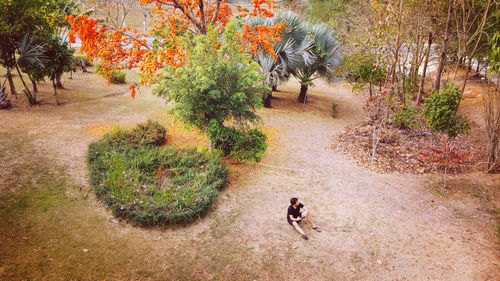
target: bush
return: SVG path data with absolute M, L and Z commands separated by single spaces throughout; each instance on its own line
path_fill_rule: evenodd
M 164 135 L 165 129 L 157 127 L 157 123 L 151 121 L 139 125 L 131 131 L 123 131 L 117 130 L 92 143 L 89 147 L 88 158 L 88 163 L 90 170 L 90 182 L 99 198 L 107 204 L 116 216 L 132 221 L 141 226 L 167 225 L 171 223 L 187 223 L 194 220 L 207 211 L 223 186 L 227 178 L 228 170 L 218 156 L 209 152 L 192 149 L 180 149 L 168 146 L 160 147 L 160 135 Z
M 122 130 L 118 128 L 107 134 L 103 136 L 103 141 L 108 142 L 112 146 L 116 148 L 120 148 L 120 150 L 132 148 L 138 148 L 146 146 L 159 146 L 165 143 L 166 132 L 165 128 L 155 121 L 149 120 L 146 122 L 137 124 L 135 128 L 131 130 L 127 131 Z
M 417 129 L 419 126 L 416 120 L 416 118 L 418 114 L 419 113 L 417 108 L 413 107 L 409 106 L 411 107 L 405 107 L 391 115 L 389 122 L 397 126 L 398 128 L 403 129 L 409 128 L 412 129 Z
M 82 59 L 86 62 L 85 63 L 86 67 L 90 67 L 94 65 L 92 63 L 86 56 L 80 55 L 75 55 L 74 57 L 77 62 L 77 63 L 79 66 Z
M 215 148 L 222 150 L 225 155 L 229 155 L 238 160 L 254 160 L 258 162 L 267 148 L 266 140 L 268 136 L 256 129 L 252 129 L 244 131 L 232 128 L 214 125 L 209 128 L 208 133 L 209 137 Z
M 122 84 L 126 83 L 126 73 L 119 71 L 113 71 L 111 77 L 110 81 L 115 84 Z
M 332 117 L 335 118 L 337 116 L 338 112 L 338 106 L 335 102 L 331 104 Z
M 455 137 L 461 133 L 468 133 L 469 129 L 468 120 L 460 115 L 456 114 L 459 104 L 463 97 L 459 87 L 451 83 L 447 83 L 441 92 L 433 91 L 430 97 L 424 99 L 424 109 L 423 113 L 426 118 L 426 122 L 429 128 L 434 131 L 444 132 L 450 137 Z

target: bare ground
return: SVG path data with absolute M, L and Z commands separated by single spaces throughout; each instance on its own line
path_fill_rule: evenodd
M 166 108 L 160 100 L 148 94 L 139 95 L 135 100 L 122 93 L 126 86 L 106 87 L 104 82 L 93 74 L 76 74 L 75 79 L 64 81 L 67 88 L 60 93 L 65 105 L 54 107 L 50 96 L 44 96 L 44 104 L 29 110 L 20 106 L 0 113 L 3 124 L 0 130 L 0 250 L 0 278 L 6 280 L 103 280 L 289 280 L 295 278 L 317 280 L 497 280 L 500 276 L 500 250 L 494 227 L 494 216 L 499 207 L 498 189 L 500 176 L 477 173 L 451 177 L 452 190 L 441 190 L 438 175 L 419 176 L 396 174 L 377 174 L 360 167 L 330 149 L 332 138 L 347 125 L 360 121 L 362 102 L 343 86 L 331 87 L 321 83 L 310 91 L 308 104 L 296 104 L 298 83 L 290 82 L 275 93 L 274 108 L 260 110 L 265 126 L 278 132 L 272 148 L 259 164 L 232 166 L 231 180 L 207 216 L 188 226 L 176 226 L 166 229 L 140 229 L 122 222 L 112 223 L 113 217 L 103 204 L 96 200 L 86 181 L 87 171 L 85 160 L 87 145 L 93 140 L 84 130 L 97 122 L 128 125 L 153 117 Z M 304 225 L 310 240 L 304 242 L 285 220 L 288 199 L 297 195 L 308 206 L 323 232 L 317 233 Z M 332 100 L 339 104 L 339 115 L 334 120 L 329 113 Z

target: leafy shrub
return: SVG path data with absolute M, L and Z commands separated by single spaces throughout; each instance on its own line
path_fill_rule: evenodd
M 115 216 L 130 220 L 141 226 L 166 225 L 172 223 L 187 223 L 192 221 L 208 210 L 227 178 L 228 170 L 218 156 L 210 152 L 193 149 L 181 149 L 169 146 L 159 147 L 160 141 L 159 134 L 155 131 L 160 131 L 164 133 L 165 129 L 158 130 L 156 122 L 147 122 L 130 131 L 115 131 L 90 144 L 88 155 L 88 163 L 90 170 L 90 182 L 99 198 L 103 200 L 111 209 Z
M 408 128 L 413 129 L 417 129 L 419 126 L 416 120 L 416 118 L 418 114 L 419 113 L 417 108 L 409 106 L 410 107 L 405 107 L 391 115 L 389 122 L 395 125 L 399 128 L 403 129 Z
M 368 84 L 378 85 L 382 85 L 385 79 L 387 73 L 384 67 L 378 67 L 368 62 L 367 64 L 356 66 L 355 67 L 351 65 L 355 69 L 349 73 L 347 77 L 348 81 L 353 85 L 353 90 L 360 90 L 364 88 Z
M 208 131 L 208 134 L 210 139 L 216 148 L 222 150 L 225 155 L 229 155 L 238 160 L 254 160 L 258 162 L 267 148 L 266 140 L 268 136 L 256 129 L 252 129 L 244 131 L 233 128 L 215 125 L 211 125 Z
M 463 97 L 459 87 L 451 83 L 447 83 L 441 92 L 432 91 L 432 95 L 428 98 L 424 99 L 424 109 L 423 113 L 426 118 L 426 122 L 429 128 L 434 131 L 444 132 L 450 137 L 455 137 L 461 133 L 468 133 L 469 129 L 468 120 L 460 115 L 456 114 L 459 104 Z
M 333 104 L 332 102 L 331 109 L 332 113 L 332 117 L 335 118 L 338 113 L 338 105 L 334 102 Z
M 74 57 L 77 62 L 77 63 L 79 66 L 82 59 L 83 59 L 85 63 L 86 66 L 88 67 L 93 66 L 92 62 L 85 56 L 81 55 L 75 55 Z
M 113 71 L 111 76 L 111 80 L 110 81 L 115 84 L 122 84 L 126 83 L 126 73 L 119 71 Z

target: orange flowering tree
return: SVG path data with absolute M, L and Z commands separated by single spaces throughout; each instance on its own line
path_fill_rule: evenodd
M 99 61 L 101 74 L 110 81 L 113 71 L 124 68 L 138 67 L 141 74 L 139 83 L 131 86 L 132 98 L 139 85 L 152 85 L 159 76 L 159 69 L 168 66 L 181 67 L 184 63 L 185 52 L 180 43 L 180 37 L 190 34 L 206 34 L 209 26 L 213 26 L 217 31 L 222 32 L 233 15 L 233 10 L 225 0 L 140 0 L 141 5 L 154 4 L 151 14 L 154 19 L 151 23 L 149 33 L 142 33 L 128 27 L 119 28 L 107 25 L 86 15 L 74 16 L 67 16 L 65 20 L 71 24 L 69 35 L 70 41 L 74 43 L 77 36 L 81 41 L 81 51 L 92 59 Z M 273 26 L 251 26 L 242 21 L 241 30 L 236 36 L 240 39 L 242 51 L 246 50 L 253 55 L 262 51 L 274 54 L 273 43 L 279 41 L 284 22 Z M 274 7 L 274 0 L 252 0 L 252 10 L 243 9 L 238 6 L 238 17 L 242 19 L 251 16 L 268 18 L 275 16 L 271 11 Z

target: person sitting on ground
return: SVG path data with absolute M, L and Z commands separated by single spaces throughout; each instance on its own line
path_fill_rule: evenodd
M 312 224 L 312 229 L 316 230 L 317 232 L 321 232 L 318 226 L 317 227 L 311 217 L 311 215 L 308 209 L 294 197 L 290 201 L 291 205 L 288 208 L 287 215 L 287 219 L 288 223 L 294 227 L 301 235 L 302 239 L 308 240 L 307 236 L 299 225 L 298 223 L 305 218 L 309 222 Z M 300 209 L 304 209 L 301 213 Z

